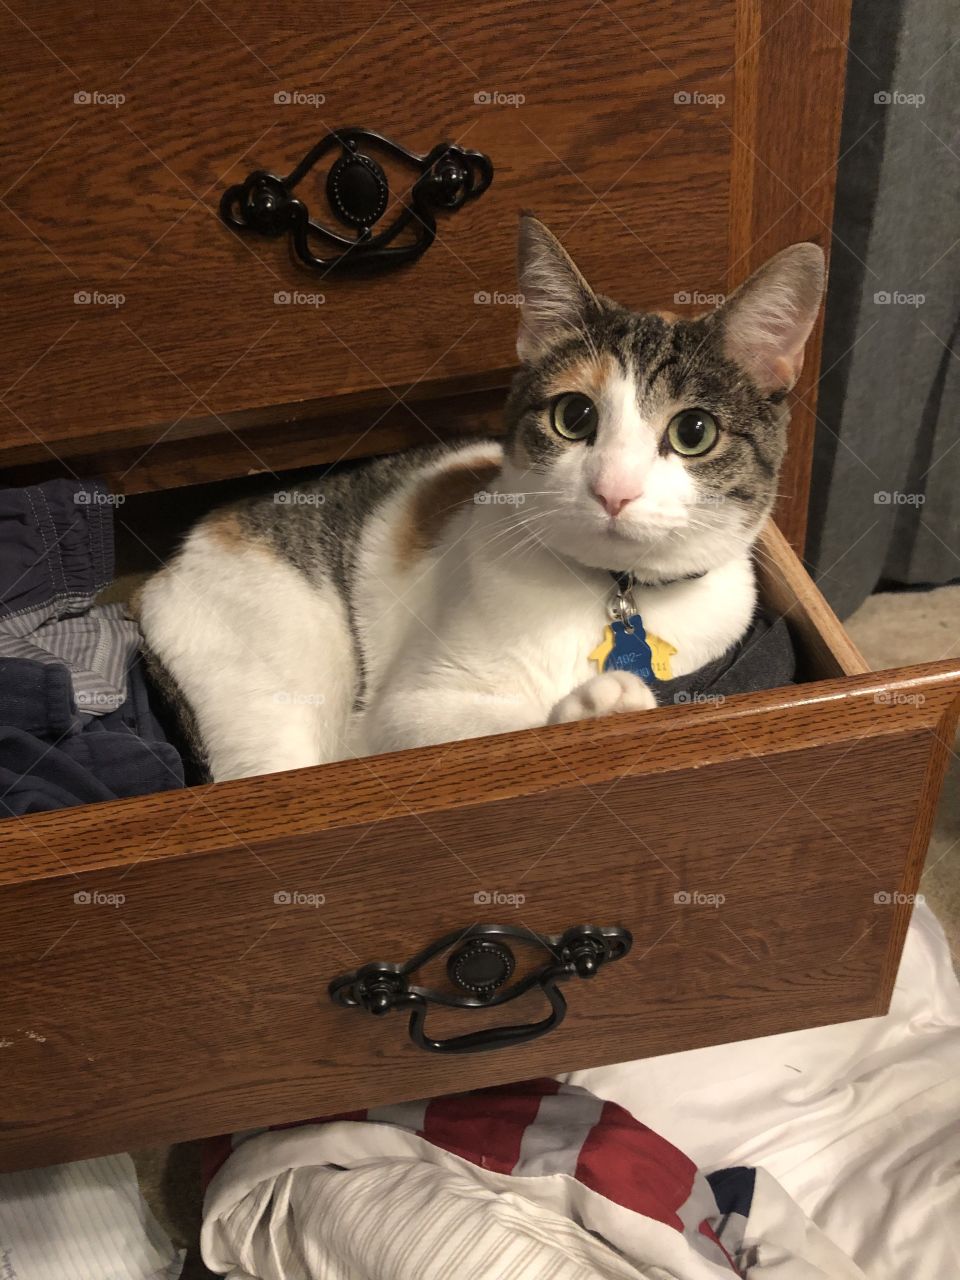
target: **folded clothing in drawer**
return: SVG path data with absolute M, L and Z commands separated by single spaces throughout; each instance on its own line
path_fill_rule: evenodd
M 140 632 L 118 604 L 94 605 L 95 596 L 112 578 L 114 561 L 112 508 L 100 485 L 58 480 L 22 489 L 0 491 L 0 814 L 16 816 L 79 804 L 146 794 L 184 785 L 180 754 L 167 740 L 153 712 L 139 654 Z

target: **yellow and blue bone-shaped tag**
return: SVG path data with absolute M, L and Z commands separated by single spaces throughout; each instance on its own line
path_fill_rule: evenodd
M 614 670 L 628 670 L 645 681 L 672 679 L 671 658 L 677 651 L 675 647 L 657 636 L 646 632 L 640 615 L 635 614 L 630 617 L 627 625 L 618 620 L 605 625 L 603 641 L 588 655 L 588 660 L 596 662 L 599 673 Z

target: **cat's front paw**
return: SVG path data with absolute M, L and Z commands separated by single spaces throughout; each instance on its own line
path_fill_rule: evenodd
M 548 723 L 555 724 L 600 717 L 615 714 L 651 709 L 657 706 L 655 696 L 642 679 L 630 672 L 617 670 L 603 673 L 588 680 L 559 701 L 551 712 Z

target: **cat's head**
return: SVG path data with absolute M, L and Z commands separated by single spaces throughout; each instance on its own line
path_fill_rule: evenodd
M 801 371 L 804 348 L 820 306 L 824 283 L 824 253 L 814 243 L 798 243 L 774 256 L 714 312 L 696 319 L 633 312 L 593 292 L 557 239 L 534 217 L 521 219 L 519 259 L 520 290 L 524 297 L 518 351 L 522 364 L 508 399 L 505 481 L 523 497 L 529 533 L 559 554 L 585 565 L 634 572 L 651 579 L 701 572 L 745 551 L 772 508 L 787 440 L 787 395 Z

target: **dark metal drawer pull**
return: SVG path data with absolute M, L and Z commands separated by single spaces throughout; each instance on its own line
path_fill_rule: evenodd
M 557 983 L 573 977 L 592 978 L 603 964 L 622 958 L 632 947 L 632 935 L 620 927 L 574 926 L 561 935 L 545 935 L 515 926 L 476 925 L 466 930 L 450 932 L 403 965 L 375 961 L 332 981 L 328 990 L 334 1003 L 382 1016 L 393 1010 L 410 1010 L 409 1035 L 416 1045 L 431 1052 L 464 1053 L 523 1043 L 545 1034 L 561 1024 L 568 1008 Z M 429 1004 L 464 1009 L 498 1007 L 539 986 L 550 1004 L 550 1014 L 534 1023 L 489 1028 L 442 1040 L 431 1039 L 425 1028 Z M 425 964 L 452 947 L 445 966 L 453 991 L 442 991 L 411 984 L 410 978 Z M 516 962 L 511 941 L 542 947 L 549 957 L 543 965 L 511 984 Z
M 319 141 L 289 175 L 283 178 L 265 170 L 255 170 L 240 184 L 229 187 L 220 198 L 220 217 L 237 231 L 252 231 L 271 238 L 289 233 L 294 254 L 305 266 L 325 274 L 336 272 L 356 273 L 399 266 L 419 258 L 435 240 L 437 211 L 453 211 L 484 193 L 493 179 L 493 166 L 488 156 L 443 141 L 422 156 L 372 131 L 358 127 L 334 130 Z M 304 202 L 293 195 L 294 189 L 319 160 L 338 147 L 341 153 L 329 169 L 325 191 L 335 217 L 354 232 L 352 237 L 313 221 Z M 382 231 L 373 230 L 387 209 L 390 193 L 387 176 L 379 162 L 364 149 L 371 147 L 410 164 L 419 172 L 406 201 L 401 201 L 398 214 Z M 311 237 L 340 252 L 322 257 L 311 251 Z M 392 243 L 409 227 L 414 235 L 402 244 Z

